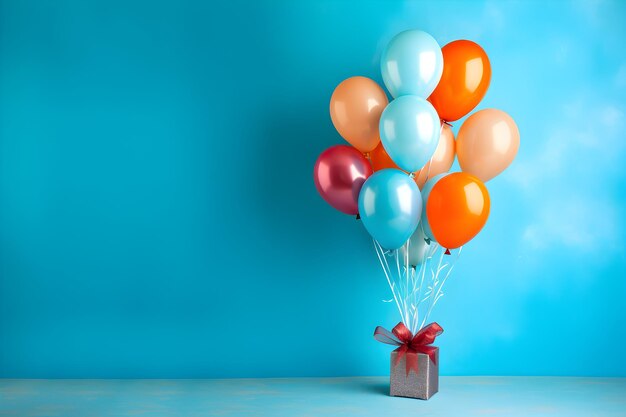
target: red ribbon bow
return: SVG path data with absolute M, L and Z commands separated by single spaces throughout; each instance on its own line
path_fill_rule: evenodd
M 374 334 L 374 338 L 378 341 L 387 344 L 399 346 L 395 351 L 398 352 L 394 365 L 396 367 L 404 355 L 406 355 L 406 375 L 408 376 L 411 370 L 418 374 L 418 353 L 427 354 L 432 362 L 436 365 L 436 347 L 430 345 L 434 342 L 435 338 L 443 332 L 443 328 L 434 322 L 424 327 L 414 335 L 401 321 L 393 328 L 392 333 L 380 326 L 376 327 Z

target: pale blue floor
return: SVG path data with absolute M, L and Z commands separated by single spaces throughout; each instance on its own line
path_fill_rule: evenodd
M 439 393 L 427 401 L 387 396 L 388 377 L 363 377 L 358 378 L 321 378 L 200 380 L 0 380 L 0 415 L 13 416 L 117 416 L 309 416 L 313 417 L 332 416 L 506 416 L 510 417 L 521 416 L 626 416 L 626 378 L 486 377 L 442 377 Z

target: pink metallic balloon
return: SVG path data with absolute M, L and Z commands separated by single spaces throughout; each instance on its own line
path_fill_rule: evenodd
M 318 158 L 314 170 L 314 182 L 319 193 L 332 207 L 346 214 L 354 215 L 358 214 L 358 199 L 361 188 L 365 181 L 373 172 L 369 161 L 355 148 L 345 145 L 339 145 L 327 148 Z

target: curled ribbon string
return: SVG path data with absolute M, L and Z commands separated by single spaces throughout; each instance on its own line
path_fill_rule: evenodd
M 414 335 L 401 321 L 390 332 L 386 329 L 380 326 L 376 327 L 374 334 L 374 338 L 378 341 L 387 344 L 399 346 L 395 351 L 398 352 L 393 366 L 397 366 L 402 357 L 406 356 L 406 375 L 408 376 L 412 369 L 417 375 L 419 370 L 418 365 L 418 353 L 427 354 L 432 362 L 437 365 L 436 352 L 436 348 L 430 345 L 436 340 L 434 339 L 443 332 L 443 328 L 434 322 L 427 325 L 420 330 Z

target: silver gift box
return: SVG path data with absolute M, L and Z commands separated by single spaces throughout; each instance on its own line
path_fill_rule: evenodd
M 408 397 L 427 400 L 438 391 L 438 386 L 439 374 L 438 370 L 439 356 L 439 349 L 435 348 L 436 364 L 432 362 L 427 354 L 418 353 L 418 364 L 419 372 L 415 373 L 412 369 L 407 376 L 406 369 L 406 355 L 404 355 L 397 365 L 394 366 L 397 354 L 395 350 L 391 354 L 390 389 L 390 395 L 395 396 Z

